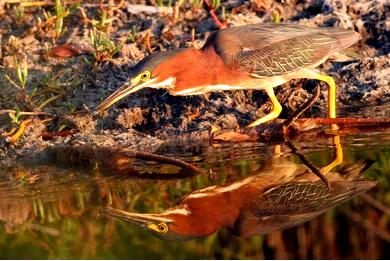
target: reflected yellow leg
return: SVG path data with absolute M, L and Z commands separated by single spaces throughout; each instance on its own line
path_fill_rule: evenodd
M 249 124 L 247 127 L 254 127 L 263 123 L 267 122 L 276 118 L 279 116 L 282 110 L 282 106 L 281 105 L 277 99 L 274 93 L 273 88 L 268 88 L 267 87 L 266 92 L 270 99 L 273 105 L 273 108 L 271 112 L 263 117 Z
M 333 168 L 339 165 L 343 162 L 343 152 L 342 147 L 340 143 L 340 137 L 337 135 L 332 138 L 332 141 L 335 148 L 335 152 L 334 159 L 331 163 L 321 169 L 321 173 L 322 173 L 325 175 L 330 172 Z

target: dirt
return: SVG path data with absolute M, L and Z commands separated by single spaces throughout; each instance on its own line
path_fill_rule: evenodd
M 78 143 L 88 143 L 105 146 L 118 146 L 153 152 L 170 137 L 191 133 L 206 133 L 212 125 L 230 129 L 245 125 L 268 112 L 272 106 L 262 91 L 236 91 L 184 97 L 172 96 L 161 90 L 143 90 L 128 97 L 111 108 L 101 116 L 93 114 L 94 108 L 105 98 L 127 80 L 133 66 L 147 54 L 184 46 L 201 47 L 210 32 L 218 29 L 207 11 L 203 7 L 195 8 L 187 1 L 180 7 L 179 18 L 174 22 L 173 14 L 155 13 L 135 13 L 129 3 L 115 11 L 110 37 L 115 43 L 124 42 L 121 50 L 106 61 L 96 64 L 91 53 L 65 58 L 48 56 L 51 48 L 67 43 L 90 48 L 89 32 L 93 25 L 85 22 L 78 8 L 65 18 L 63 34 L 53 42 L 49 34 L 40 34 L 37 28 L 38 18 L 43 19 L 43 10 L 53 12 L 53 7 L 26 7 L 23 18 L 18 18 L 10 5 L 0 6 L 0 40 L 1 44 L 0 59 L 0 110 L 13 109 L 18 106 L 21 111 L 32 111 L 50 98 L 59 94 L 59 98 L 45 105 L 41 110 L 55 117 L 38 116 L 16 143 L 11 145 L 5 138 L 0 138 L 0 158 L 21 158 L 32 159 L 51 146 Z M 352 48 L 360 55 L 360 59 L 347 63 L 325 62 L 319 69 L 335 78 L 337 84 L 338 114 L 343 116 L 374 117 L 390 117 L 390 19 L 390 6 L 388 1 L 316 0 L 288 1 L 255 0 L 250 1 L 230 0 L 222 3 L 228 16 L 228 26 L 235 26 L 244 24 L 272 22 L 277 11 L 280 15 L 281 22 L 290 22 L 313 26 L 332 26 L 352 29 L 360 33 L 363 39 Z M 281 118 L 285 118 L 310 97 L 315 87 L 320 84 L 322 90 L 326 90 L 326 85 L 313 80 L 295 80 L 274 89 L 284 108 Z M 12 85 L 5 75 L 17 82 L 15 58 L 28 67 L 28 76 L 25 90 L 21 90 Z M 326 91 L 318 102 L 305 113 L 306 117 L 326 116 Z M 82 1 L 81 6 L 94 3 L 95 7 L 85 7 L 89 19 L 99 19 L 99 8 L 93 1 Z M 71 136 L 42 140 L 42 131 L 51 133 L 61 131 L 77 133 Z M 1 114 L 0 119 L 0 133 L 7 133 L 12 128 L 8 114 Z M 134 41 L 127 39 L 132 27 L 136 28 Z M 152 5 L 150 1 L 130 1 L 131 4 Z M 195 40 L 191 40 L 191 30 L 195 28 Z M 150 34 L 150 48 L 144 43 Z M 221 7 L 216 14 L 221 15 Z

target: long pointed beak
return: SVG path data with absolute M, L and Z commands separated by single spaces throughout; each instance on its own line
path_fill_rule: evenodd
M 139 90 L 144 87 L 140 84 L 132 85 L 130 83 L 126 83 L 123 85 L 100 104 L 98 106 L 96 109 L 98 112 L 102 112 L 106 109 L 111 106 L 118 101 L 122 99 L 130 94 Z
M 152 223 L 158 223 L 163 222 L 168 223 L 166 222 L 171 222 L 171 220 L 157 215 L 155 214 L 143 214 L 128 212 L 120 210 L 109 208 L 105 208 L 102 212 L 107 215 L 133 224 L 146 228 L 148 227 L 146 226 Z

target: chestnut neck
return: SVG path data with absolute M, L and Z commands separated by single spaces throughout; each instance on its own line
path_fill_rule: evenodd
M 248 74 L 239 70 L 234 64 L 226 65 L 220 56 L 215 51 L 213 47 L 202 50 L 199 50 L 194 48 L 190 48 L 163 62 L 154 70 L 153 74 L 163 80 L 173 76 L 176 81 L 175 88 L 177 92 L 188 88 L 212 85 L 232 85 L 237 84 L 248 77 Z

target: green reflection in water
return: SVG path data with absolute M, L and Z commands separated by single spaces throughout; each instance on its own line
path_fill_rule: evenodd
M 186 195 L 195 190 L 248 176 L 255 170 L 267 166 L 267 161 L 272 155 L 273 146 L 258 145 L 241 148 L 238 144 L 203 151 L 198 165 L 207 170 L 213 170 L 208 174 L 183 179 L 157 180 L 105 175 L 86 170 L 66 169 L 50 166 L 3 168 L 0 183 L 0 257 L 4 259 L 9 258 L 60 258 L 64 259 L 77 258 L 131 258 L 196 259 L 209 258 L 389 258 L 388 215 L 358 197 L 301 226 L 265 235 L 258 235 L 247 238 L 236 237 L 224 228 L 210 236 L 183 242 L 169 242 L 158 239 L 149 234 L 145 230 L 121 221 L 99 215 L 103 206 L 111 205 L 116 208 L 143 213 L 160 213 L 174 205 Z M 390 152 L 388 135 L 380 134 L 373 136 L 342 137 L 344 156 L 344 163 L 337 170 L 348 164 L 363 159 L 372 159 L 377 162 L 366 172 L 365 176 L 380 183 L 368 193 L 383 205 L 390 205 L 389 183 L 390 167 Z M 333 152 L 330 141 L 310 142 L 296 144 L 307 157 L 317 166 L 322 167 L 332 160 Z M 293 155 L 286 155 L 290 161 L 298 163 L 299 159 Z

